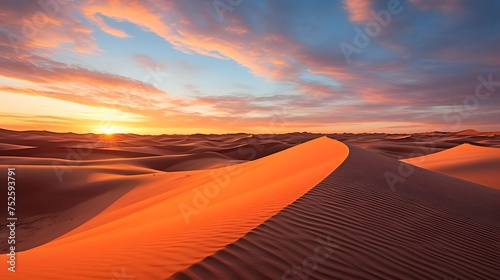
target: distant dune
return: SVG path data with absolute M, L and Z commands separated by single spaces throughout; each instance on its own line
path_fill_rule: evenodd
M 0 130 L 0 168 L 16 167 L 17 198 L 17 273 L 0 270 L 0 279 L 371 279 L 500 279 L 500 193 L 497 179 L 500 159 L 499 137 L 452 133 L 427 134 L 328 134 L 294 133 L 278 135 L 229 134 L 225 135 L 160 135 L 156 136 L 122 135 L 105 136 Z M 8 250 L 6 241 L 0 247 L 5 261 Z M 392 174 L 394 182 L 388 182 L 386 174 Z M 0 192 L 0 199 L 6 201 L 6 192 Z M 6 212 L 1 211 L 0 218 L 6 221 Z M 1 173 L 0 180 L 6 182 L 6 174 Z M 2 223 L 2 237 L 6 231 Z
M 468 130 L 463 130 L 455 133 L 458 135 L 477 135 L 481 134 L 481 133 L 475 130 L 471 129 L 466 129 Z
M 435 154 L 404 160 L 407 162 L 417 166 L 469 181 L 499 189 L 500 189 L 500 148 L 483 147 L 466 144 L 461 145 Z

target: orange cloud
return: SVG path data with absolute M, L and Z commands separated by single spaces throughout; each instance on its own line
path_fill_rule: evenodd
M 121 38 L 126 38 L 131 36 L 122 30 L 113 27 L 109 25 L 104 21 L 102 17 L 96 14 L 86 14 L 87 18 L 97 25 L 101 30 L 113 36 Z
M 354 22 L 359 22 L 371 20 L 373 19 L 373 17 L 370 13 L 370 12 L 373 8 L 372 4 L 373 0 L 348 0 L 344 1 L 344 6 L 347 11 L 349 14 L 349 19 Z
M 96 20 L 101 15 L 120 21 L 128 21 L 138 25 L 148 31 L 153 32 L 161 36 L 169 33 L 171 29 L 162 22 L 162 14 L 154 12 L 146 6 L 146 1 L 127 1 L 126 5 L 122 2 L 118 0 L 111 0 L 107 1 L 92 1 L 81 6 L 81 12 L 86 18 L 95 23 L 105 32 L 113 36 L 122 37 L 128 35 L 123 31 L 109 26 L 102 21 Z M 167 6 L 168 2 L 162 2 L 162 6 Z
M 155 33 L 173 45 L 179 50 L 187 53 L 191 52 L 221 58 L 229 58 L 252 70 L 255 74 L 273 79 L 280 79 L 297 73 L 290 58 L 297 47 L 291 42 L 278 33 L 274 34 L 268 34 L 263 38 L 250 38 L 242 41 L 241 36 L 246 34 L 248 29 L 244 22 L 232 18 L 230 27 L 221 25 L 211 13 L 206 11 L 207 7 L 203 5 L 182 6 L 183 4 L 173 5 L 166 2 L 146 1 L 133 1 L 124 6 L 121 2 L 114 0 L 107 1 L 94 1 L 82 7 L 82 13 L 91 20 L 98 14 L 117 20 L 131 22 L 147 30 Z M 189 12 L 193 9 L 204 9 L 203 13 L 199 13 L 204 18 L 200 18 L 205 24 L 201 26 L 193 22 Z M 287 44 L 287 52 L 283 52 L 280 44 Z M 267 61 L 269 57 L 273 58 L 272 65 Z M 169 27 L 176 26 L 175 30 Z

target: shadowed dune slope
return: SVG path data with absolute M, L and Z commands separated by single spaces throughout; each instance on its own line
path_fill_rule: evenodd
M 326 137 L 322 137 L 257 160 L 222 168 L 195 171 L 165 172 L 150 174 L 129 175 L 138 185 L 110 205 L 105 210 L 75 229 L 46 244 L 18 253 L 19 264 L 16 273 L 10 273 L 8 279 L 161 279 L 184 269 L 223 248 L 262 223 L 296 200 L 324 179 L 347 158 L 349 151 L 346 145 Z M 115 175 L 103 174 L 96 179 L 115 179 Z M 0 270 L 0 278 L 6 277 L 7 270 Z
M 387 171 L 398 174 L 398 169 L 404 163 L 355 148 L 349 146 L 350 152 L 345 162 L 323 181 L 299 199 L 237 241 L 190 267 L 173 275 L 170 279 L 500 279 L 500 191 L 418 168 L 404 181 L 396 185 L 392 193 L 383 175 Z
M 101 166 L 85 167 L 75 166 L 65 171 L 71 171 L 60 182 L 55 171 L 68 166 L 52 166 L 16 165 L 16 198 L 15 213 L 17 218 L 16 225 L 16 251 L 20 252 L 46 243 L 76 228 L 98 214 L 115 201 L 140 183 L 137 177 L 126 176 L 126 174 L 145 173 L 140 170 L 135 170 L 133 166 Z M 0 253 L 7 253 L 10 245 L 6 242 L 0 242 Z M 7 218 L 7 211 L 0 211 L 0 217 L 4 222 Z M 0 174 L 0 181 L 7 182 L 7 172 Z M 7 190 L 0 195 L 1 201 L 6 201 Z M 9 165 L 0 165 L 1 170 L 6 170 Z M 3 234 L 5 227 L 2 223 L 0 230 Z
M 427 169 L 465 180 L 495 188 L 500 190 L 500 148 L 484 147 L 467 144 L 462 145 L 443 151 L 434 154 L 403 160 L 406 162 Z

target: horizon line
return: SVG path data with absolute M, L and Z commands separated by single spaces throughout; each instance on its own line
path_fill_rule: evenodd
M 414 134 L 437 133 L 458 133 L 462 132 L 479 133 L 496 133 L 500 134 L 500 131 L 479 131 L 472 128 L 456 131 L 440 131 L 436 130 L 434 131 L 412 132 L 401 133 L 375 132 L 321 132 L 301 131 L 297 131 L 282 133 L 259 133 L 239 132 L 217 133 L 203 133 L 181 134 L 170 134 L 166 133 L 158 134 L 150 134 L 128 133 L 111 133 L 111 135 L 126 135 L 149 136 L 165 136 L 169 135 L 176 136 L 203 135 L 231 135 L 235 134 L 256 135 L 276 135 L 299 134 L 318 134 L 322 135 L 335 134 L 376 134 L 399 135 L 410 135 Z M 17 130 L 2 128 L 0 126 L 0 131 L 17 132 L 41 132 L 57 134 L 65 134 L 88 135 L 110 135 L 106 133 L 96 133 L 92 132 L 84 133 L 68 131 L 64 132 L 60 131 L 40 130 L 31 129 L 25 130 Z

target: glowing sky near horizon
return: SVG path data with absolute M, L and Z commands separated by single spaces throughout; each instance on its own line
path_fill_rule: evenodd
M 484 131 L 500 131 L 500 16 L 500 2 L 492 0 L 473 1 L 459 0 L 432 1 L 428 0 L 274 1 L 245 0 L 129 1 L 106 0 L 100 1 L 57 0 L 23 1 L 0 1 L 0 128 L 19 130 L 38 129 L 57 131 L 96 132 L 112 125 L 114 132 L 154 134 L 171 133 L 225 133 L 229 132 L 280 133 L 299 131 L 324 132 L 416 132 L 437 130 L 454 131 L 471 128 Z

